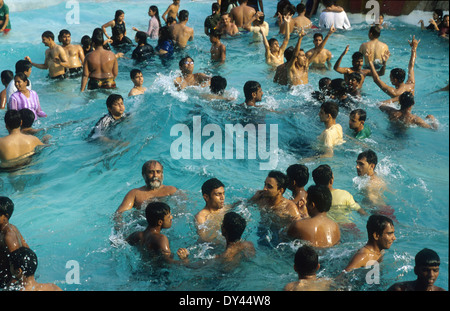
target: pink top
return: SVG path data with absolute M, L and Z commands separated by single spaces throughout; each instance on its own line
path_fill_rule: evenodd
M 150 19 L 149 24 L 149 26 L 147 31 L 147 35 L 152 39 L 158 39 L 159 31 L 160 26 L 159 25 L 157 18 L 154 16 Z
M 36 92 L 32 90 L 29 90 L 30 94 L 30 98 L 28 98 L 23 94 L 19 90 L 11 95 L 8 105 L 8 110 L 20 110 L 24 108 L 27 108 L 33 111 L 35 115 L 35 121 L 39 117 L 47 117 L 46 113 L 42 111 L 40 105 L 39 98 Z

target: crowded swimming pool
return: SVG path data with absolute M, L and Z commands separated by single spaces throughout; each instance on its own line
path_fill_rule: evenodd
M 80 79 L 53 81 L 47 78 L 47 71 L 34 68 L 30 79 L 48 117 L 39 119 L 35 127 L 47 128 L 51 145 L 35 156 L 29 165 L 18 171 L 0 173 L 1 195 L 11 197 L 16 207 L 10 222 L 17 226 L 39 259 L 37 279 L 42 282 L 54 282 L 66 291 L 125 290 L 282 290 L 285 284 L 298 278 L 292 268 L 294 252 L 301 243 L 297 241 L 281 242 L 268 247 L 259 243 L 258 226 L 261 217 L 258 208 L 244 202 L 263 187 L 268 171 L 259 169 L 266 159 L 236 158 L 208 159 L 203 156 L 175 159 L 170 151 L 175 138 L 170 130 L 179 123 L 192 129 L 199 116 L 203 125 L 216 124 L 224 130 L 226 124 L 258 124 L 277 125 L 278 143 L 276 169 L 285 172 L 288 166 L 314 154 L 311 146 L 324 128 L 317 116 L 320 105 L 311 98 L 311 92 L 318 89 L 318 80 L 324 76 L 337 78 L 342 76 L 334 71 L 310 72 L 309 84 L 289 88 L 272 83 L 274 72 L 265 64 L 263 43 L 254 43 L 250 34 L 221 40 L 227 47 L 227 60 L 221 67 L 211 63 L 209 51 L 211 44 L 203 31 L 203 21 L 210 13 L 211 1 L 182 1 L 181 7 L 190 12 L 189 25 L 195 29 L 194 41 L 170 60 L 163 62 L 156 57 L 142 69 L 147 93 L 128 99 L 127 94 L 133 86 L 128 73 L 136 66 L 131 59 L 120 59 L 116 90 L 79 92 Z M 358 271 L 348 276 L 347 290 L 385 290 L 395 282 L 414 279 L 414 254 L 426 247 L 436 250 L 441 257 L 441 271 L 435 285 L 446 288 L 448 283 L 448 183 L 449 129 L 448 92 L 432 93 L 448 84 L 448 41 L 421 30 L 416 22 L 428 13 L 413 12 L 408 17 L 384 17 L 391 27 L 383 31 L 380 40 L 388 44 L 391 52 L 386 72 L 396 67 L 407 68 L 410 52 L 409 42 L 414 34 L 420 41 L 415 68 L 416 86 L 416 104 L 413 111 L 422 118 L 432 113 L 440 123 L 437 132 L 416 127 L 403 129 L 392 126 L 385 115 L 378 110 L 377 102 L 389 98 L 367 77 L 363 89 L 363 107 L 367 110 L 372 136 L 365 143 L 378 154 L 377 172 L 390 185 L 386 200 L 394 210 L 397 239 L 386 254 L 381 266 L 380 284 L 366 284 L 365 271 Z M 226 185 L 226 203 L 241 201 L 235 209 L 249 221 L 243 237 L 256 245 L 256 257 L 230 272 L 219 270 L 214 265 L 195 270 L 176 266 L 161 271 L 143 263 L 137 251 L 125 242 L 126 235 L 145 226 L 143 213 L 127 213 L 125 229 L 115 232 L 113 214 L 128 191 L 143 184 L 140 166 L 152 158 L 164 163 L 164 184 L 175 186 L 186 194 L 168 199 L 174 217 L 172 227 L 166 231 L 173 252 L 180 247 L 189 248 L 191 261 L 211 259 L 221 248 L 208 243 L 198 243 L 193 217 L 205 205 L 200 190 L 203 181 L 216 176 Z M 1 37 L 0 70 L 13 69 L 16 61 L 28 56 L 40 63 L 46 50 L 41 41 L 41 33 L 49 29 L 56 34 L 62 29 L 70 29 L 74 43 L 113 18 L 116 9 L 123 9 L 130 34 L 132 25 L 143 30 L 148 23 L 147 1 L 80 1 L 80 24 L 66 24 L 67 2 L 56 1 L 37 7 L 30 7 L 29 2 L 18 1 L 12 19 L 13 29 L 7 37 Z M 195 71 L 226 77 L 228 91 L 238 99 L 229 103 L 206 100 L 201 96 L 206 90 L 192 89 L 177 91 L 172 81 L 178 74 L 178 61 L 187 54 L 195 60 Z M 350 141 L 336 148 L 334 158 L 306 163 L 310 172 L 320 164 L 331 165 L 335 178 L 335 187 L 351 192 L 357 201 L 362 201 L 361 178 L 356 175 L 355 158 L 365 148 Z M 354 252 L 366 242 L 365 226 L 367 218 L 354 214 L 353 220 L 360 232 L 344 232 L 340 245 L 320 252 L 320 276 L 335 277 L 341 272 Z M 98 119 L 106 113 L 105 100 L 110 93 L 122 94 L 129 117 L 111 135 L 127 144 L 113 145 L 87 142 L 86 138 Z M 353 30 L 333 33 L 326 46 L 333 54 L 333 65 L 348 43 L 354 52 L 367 38 L 368 26 L 363 15 L 348 14 Z M 244 101 L 242 87 L 247 80 L 258 80 L 264 92 L 262 104 L 281 113 L 263 111 L 243 112 L 237 107 Z M 265 9 L 270 27 L 270 37 L 276 36 L 280 40 L 273 16 L 276 1 L 266 1 Z M 68 282 L 67 276 L 74 261 L 80 265 L 79 282 Z M 341 110 L 337 120 L 348 135 L 348 112 Z M 311 33 L 303 39 L 304 50 L 313 48 Z M 152 1 L 163 12 L 169 1 Z M 342 64 L 350 65 L 350 52 Z M 295 45 L 297 39 L 294 35 L 288 45 Z M 381 78 L 389 84 L 388 75 Z M 8 134 L 4 128 L 0 136 Z M 154 46 L 157 41 L 148 40 Z

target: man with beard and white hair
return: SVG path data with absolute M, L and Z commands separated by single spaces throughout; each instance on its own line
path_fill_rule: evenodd
M 133 189 L 128 192 L 116 212 L 116 219 L 117 221 L 124 211 L 130 210 L 134 207 L 137 209 L 145 208 L 146 204 L 151 199 L 173 195 L 177 191 L 176 187 L 165 185 L 163 185 L 163 167 L 161 163 L 155 160 L 149 160 L 142 165 L 142 175 L 145 182 L 145 186 Z

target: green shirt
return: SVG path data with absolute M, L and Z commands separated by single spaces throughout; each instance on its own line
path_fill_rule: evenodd
M 355 135 L 355 138 L 358 139 L 363 139 L 367 138 L 371 135 L 371 131 L 369 127 L 367 126 L 369 125 L 365 125 L 363 129 Z
M 9 10 L 8 6 L 4 3 L 2 7 L 0 9 L 0 21 L 5 21 L 6 19 L 6 15 L 9 15 Z M 8 19 L 8 23 L 5 29 L 11 29 L 10 19 L 9 21 Z M 4 25 L 2 25 L 0 29 L 2 29 Z

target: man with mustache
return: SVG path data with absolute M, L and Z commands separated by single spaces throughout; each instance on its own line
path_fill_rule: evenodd
M 173 194 L 177 191 L 177 188 L 172 186 L 163 185 L 163 167 L 161 163 L 155 160 L 152 160 L 145 162 L 142 168 L 142 175 L 146 185 L 129 191 L 116 211 L 116 220 L 118 220 L 122 214 L 122 213 L 135 207 L 135 208 L 140 209 L 143 204 L 154 198 L 169 196 Z

